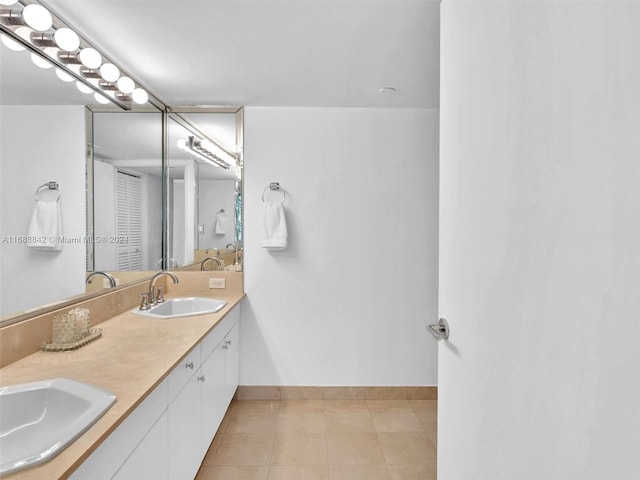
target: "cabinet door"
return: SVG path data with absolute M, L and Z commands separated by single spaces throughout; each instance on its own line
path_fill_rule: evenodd
M 204 456 L 223 418 L 227 408 L 225 382 L 225 364 L 224 351 L 221 343 L 205 361 L 202 366 L 202 423 L 201 438 L 202 456 Z
M 118 471 L 112 480 L 138 480 L 143 479 L 164 480 L 168 480 L 168 469 L 167 454 L 168 450 L 167 439 L 167 414 L 165 412 L 152 428 Z
M 156 423 L 166 410 L 167 400 L 167 381 L 165 380 L 147 397 L 89 457 L 71 476 L 71 480 L 107 480 L 111 479 Z
M 226 346 L 225 353 L 225 390 L 226 400 L 225 409 L 227 408 L 235 393 L 239 383 L 239 323 L 236 323 L 227 335 L 223 341 L 223 345 Z
M 167 409 L 168 423 L 169 479 L 184 480 L 193 479 L 196 475 L 201 462 L 201 439 L 200 434 L 201 396 L 200 389 L 201 383 L 198 379 L 202 373 L 200 368 L 176 396 Z

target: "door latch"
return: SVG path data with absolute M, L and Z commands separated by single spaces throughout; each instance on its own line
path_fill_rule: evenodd
M 428 325 L 426 328 L 429 333 L 437 340 L 447 340 L 449 337 L 449 326 L 446 318 L 443 317 L 439 319 L 438 324 L 434 325 Z

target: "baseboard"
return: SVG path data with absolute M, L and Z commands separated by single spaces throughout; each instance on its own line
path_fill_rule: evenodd
M 234 398 L 238 400 L 437 400 L 437 386 L 381 387 L 352 387 L 348 386 L 332 387 L 310 386 L 246 386 L 240 385 L 237 390 Z

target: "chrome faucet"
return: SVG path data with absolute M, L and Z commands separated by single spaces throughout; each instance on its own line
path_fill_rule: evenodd
M 179 280 L 176 275 L 168 271 L 160 271 L 153 276 L 151 280 L 149 285 L 148 300 L 148 305 L 154 305 L 160 301 L 164 301 L 162 293 L 161 287 L 158 287 L 157 297 L 154 289 L 156 280 L 162 275 L 166 275 L 172 278 L 174 284 L 178 284 Z
M 209 261 L 215 261 L 218 267 L 224 267 L 224 262 L 219 259 L 220 258 L 214 257 L 206 257 L 201 263 L 200 271 L 205 271 L 205 264 Z
M 106 277 L 109 281 L 110 285 L 110 289 L 111 288 L 115 287 L 117 283 L 115 278 L 110 274 L 106 272 L 100 271 L 96 271 L 92 273 L 86 278 L 86 284 L 91 284 L 92 282 L 93 277 L 99 275 Z

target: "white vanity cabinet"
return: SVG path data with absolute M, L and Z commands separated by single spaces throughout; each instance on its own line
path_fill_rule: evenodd
M 71 476 L 71 480 L 138 480 L 143 479 L 166 480 L 189 480 L 195 477 L 206 452 L 224 416 L 238 385 L 239 361 L 239 321 L 240 309 L 239 305 L 228 312 L 218 325 L 202 339 L 149 395 L 75 472 Z
M 125 477 L 121 475 L 116 475 L 121 468 L 128 464 L 126 471 L 135 470 L 136 457 L 142 462 L 141 468 L 144 468 L 144 454 L 138 453 L 152 449 L 156 449 L 159 455 L 167 451 L 166 432 L 166 420 L 160 420 L 165 415 L 167 403 L 167 379 L 155 388 L 149 395 L 75 472 L 69 477 L 73 480 L 107 480 L 115 478 L 121 479 L 128 478 L 135 479 L 146 478 L 138 476 Z M 167 473 L 166 462 L 160 462 L 156 462 L 156 475 L 148 478 L 167 479 Z
M 216 328 L 205 337 L 199 346 L 200 361 L 197 369 L 170 403 L 167 412 L 168 425 L 169 479 L 194 479 L 202 461 L 224 416 L 238 384 L 237 377 L 233 388 L 230 383 L 231 378 L 227 378 L 227 372 L 240 368 L 230 363 L 240 361 L 238 356 L 228 354 L 231 345 L 235 343 L 237 348 L 238 340 L 229 336 L 238 329 L 239 309 L 237 308 L 228 313 Z M 172 373 L 169 378 L 171 386 Z
M 148 479 L 159 480 L 169 480 L 166 462 L 164 460 L 167 456 L 167 413 L 165 412 L 147 434 L 143 440 L 116 473 L 112 480 Z
M 225 360 L 225 397 L 227 400 L 227 407 L 232 399 L 237 389 L 239 382 L 239 337 L 239 322 L 236 322 L 224 339 L 224 347 L 223 345 Z

